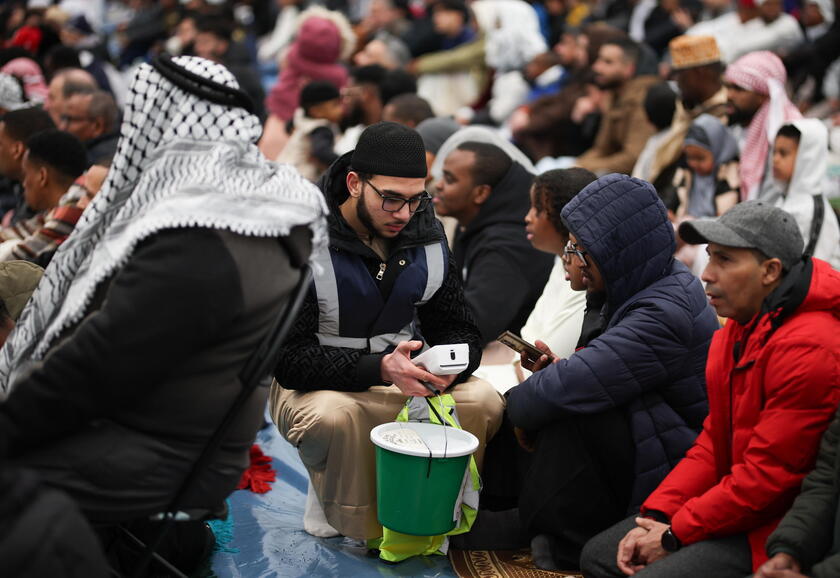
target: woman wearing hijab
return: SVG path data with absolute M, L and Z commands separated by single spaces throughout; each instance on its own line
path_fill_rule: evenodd
M 664 200 L 676 227 L 681 222 L 688 219 L 719 216 L 738 202 L 740 182 L 737 142 L 720 120 L 710 114 L 702 114 L 691 124 L 683 145 L 684 167 L 678 168 L 674 176 L 675 198 Z M 696 276 L 700 276 L 707 262 L 705 245 L 685 245 L 678 236 L 676 258 L 688 266 Z

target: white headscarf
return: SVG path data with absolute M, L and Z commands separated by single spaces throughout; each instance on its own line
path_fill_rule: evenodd
M 788 123 L 800 131 L 800 136 L 794 170 L 784 195 L 776 201 L 776 206 L 794 216 L 807 246 L 811 239 L 811 230 L 814 212 L 815 195 L 823 195 L 824 214 L 822 226 L 815 244 L 813 256 L 826 261 L 836 268 L 840 268 L 840 227 L 826 196 L 827 185 L 826 180 L 828 164 L 828 130 L 821 120 L 812 118 L 798 120 Z
M 120 139 L 112 167 L 102 188 L 81 217 L 72 235 L 61 245 L 0 355 L 0 400 L 7 393 L 23 364 L 43 358 L 50 346 L 62 332 L 82 319 L 98 284 L 124 266 L 139 242 L 159 231 L 172 228 L 201 227 L 227 230 L 240 235 L 275 237 L 287 235 L 294 226 L 308 225 L 313 233 L 314 254 L 327 245 L 326 208 L 322 194 L 290 167 L 267 162 L 254 144 L 262 132 L 259 119 L 245 110 L 212 103 L 177 87 L 146 63 L 135 70 L 128 95 Z M 232 74 L 221 65 L 195 57 L 176 57 L 173 62 L 191 72 L 228 87 L 239 88 Z
M 823 18 L 825 24 L 829 26 L 834 22 L 835 16 L 835 8 L 833 0 L 811 0 L 809 2 L 817 5 Z
M 17 80 L 11 75 L 0 73 L 0 107 L 10 111 L 19 109 L 25 107 L 23 96 L 23 90 Z
M 527 156 L 513 144 L 502 137 L 496 130 L 481 126 L 471 126 L 460 129 L 450 136 L 439 149 L 430 171 L 435 183 L 442 178 L 443 164 L 447 156 L 460 144 L 466 142 L 481 142 L 494 145 L 502 149 L 506 154 L 533 174 L 537 172 L 533 164 Z
M 547 51 L 548 47 L 541 33 L 538 17 L 532 6 L 523 0 L 477 0 L 470 5 L 481 30 L 486 34 L 485 59 L 488 67 L 495 69 L 497 73 L 501 73 L 521 69 L 536 56 Z

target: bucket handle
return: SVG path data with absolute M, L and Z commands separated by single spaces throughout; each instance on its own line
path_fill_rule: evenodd
M 427 396 L 425 399 L 427 404 L 444 428 L 444 453 L 443 458 L 447 458 L 448 447 L 447 422 L 438 412 L 433 403 L 432 403 Z M 429 463 L 427 473 L 427 477 L 430 477 L 431 463 L 432 460 L 430 451 Z M 440 393 L 438 390 L 434 390 L 435 395 L 438 400 L 440 400 Z M 442 408 L 444 404 L 440 403 L 439 404 Z

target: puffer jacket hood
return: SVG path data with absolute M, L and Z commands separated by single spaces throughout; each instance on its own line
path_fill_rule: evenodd
M 605 281 L 607 294 L 607 317 L 611 315 L 632 296 L 670 273 L 676 248 L 674 232 L 665 207 L 650 183 L 621 174 L 613 173 L 600 178 L 586 187 L 568 203 L 560 215 L 567 227 L 596 263 Z
M 508 392 L 507 414 L 514 425 L 537 430 L 568 415 L 591 415 L 619 407 L 625 412 L 635 446 L 634 479 L 628 513 L 633 512 L 681 459 L 694 441 L 708 413 L 705 382 L 705 371 L 709 342 L 720 324 L 705 295 L 701 282 L 681 263 L 673 259 L 674 236 L 664 208 L 650 184 L 621 174 L 604 176 L 583 189 L 561 212 L 566 224 L 601 268 L 607 287 L 606 322 L 603 332 L 569 357 L 560 360 L 539 371 Z

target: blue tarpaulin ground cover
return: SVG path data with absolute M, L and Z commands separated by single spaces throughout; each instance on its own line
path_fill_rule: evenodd
M 303 529 L 302 520 L 307 488 L 307 474 L 294 448 L 279 436 L 275 427 L 271 425 L 260 432 L 257 439 L 265 454 L 273 457 L 272 466 L 277 472 L 277 479 L 271 491 L 262 495 L 243 490 L 234 492 L 229 501 L 231 517 L 227 526 L 232 529 L 232 537 L 222 550 L 215 553 L 212 562 L 212 573 L 220 578 L 293 577 L 389 577 L 407 576 L 423 578 L 456 578 L 445 556 L 418 557 L 396 565 L 385 564 L 377 558 L 366 555 L 364 549 L 351 546 L 342 538 L 321 539 L 309 535 Z

